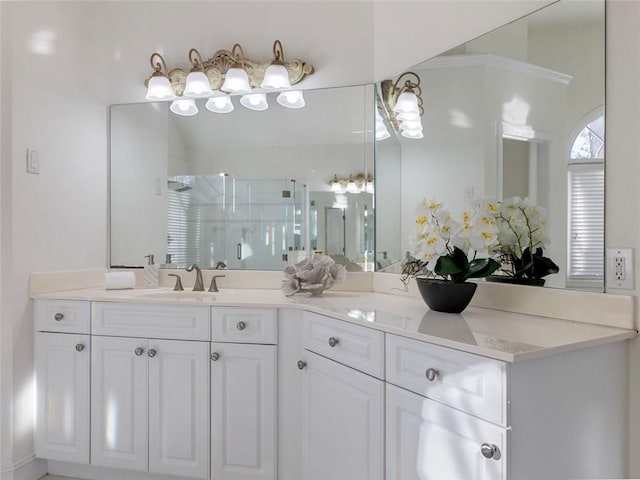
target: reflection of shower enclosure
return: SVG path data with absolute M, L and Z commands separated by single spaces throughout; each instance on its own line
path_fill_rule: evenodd
M 214 268 L 222 263 L 231 269 L 280 269 L 286 265 L 286 255 L 292 250 L 302 250 L 305 246 L 305 185 L 294 180 L 255 180 L 239 179 L 226 175 L 214 176 L 199 175 L 171 177 L 169 181 L 168 208 L 168 243 L 167 252 L 172 255 L 173 262 L 181 266 L 191 263 L 197 263 L 203 268 Z

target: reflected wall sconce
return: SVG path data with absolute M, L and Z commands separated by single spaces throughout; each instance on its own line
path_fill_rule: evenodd
M 364 192 L 374 194 L 374 182 L 371 175 L 366 176 L 363 174 L 351 175 L 347 178 L 339 178 L 335 173 L 329 184 L 332 192 L 336 194 L 342 194 L 349 193 L 353 194 L 364 193 Z
M 153 53 L 149 59 L 154 72 L 144 82 L 147 89 L 146 100 L 163 101 L 174 100 L 169 110 L 180 115 L 193 115 L 199 112 L 194 99 L 207 98 L 205 109 L 217 113 L 230 113 L 234 108 L 230 95 L 243 95 L 239 103 L 250 110 L 266 110 L 268 106 L 265 91 L 281 91 L 276 103 L 287 108 L 302 108 L 305 104 L 302 90 L 292 90 L 292 87 L 314 72 L 313 66 L 299 59 L 285 60 L 282 43 L 277 39 L 273 45 L 273 58 L 262 62 L 258 62 L 247 59 L 241 44 L 235 44 L 231 50 L 219 50 L 205 61 L 195 48 L 190 49 L 188 56 L 191 68 L 188 74 L 180 68 L 169 70 L 161 54 Z
M 421 118 L 424 113 L 422 95 L 422 91 L 420 85 L 420 78 L 416 73 L 408 71 L 399 76 L 395 83 L 390 80 L 385 80 L 381 82 L 381 90 L 384 107 L 393 126 L 403 137 L 413 139 L 419 139 L 423 138 L 423 130 Z M 376 138 L 382 139 L 387 138 L 382 131 L 378 135 L 378 117 L 376 117 Z M 385 124 L 380 117 L 382 127 Z

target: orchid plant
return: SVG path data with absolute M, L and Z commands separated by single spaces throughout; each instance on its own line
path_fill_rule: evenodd
M 550 243 L 547 228 L 546 214 L 543 208 L 531 202 L 528 198 L 513 197 L 500 202 L 497 209 L 492 212 L 498 228 L 498 245 L 492 250 L 498 254 L 502 265 L 501 271 L 506 275 L 518 279 L 539 279 L 545 276 L 559 271 L 558 266 L 550 259 L 543 256 L 543 251 Z
M 415 246 L 413 255 L 415 259 L 405 264 L 401 278 L 406 287 L 411 278 L 426 273 L 427 277 L 438 277 L 447 282 L 459 283 L 471 278 L 481 278 L 489 275 L 499 268 L 499 263 L 488 256 L 489 249 L 497 243 L 499 230 L 494 213 L 500 208 L 497 203 L 484 200 L 475 201 L 469 208 L 463 212 L 461 222 L 456 221 L 442 203 L 435 200 L 423 200 L 418 207 L 416 222 L 416 232 L 413 242 Z

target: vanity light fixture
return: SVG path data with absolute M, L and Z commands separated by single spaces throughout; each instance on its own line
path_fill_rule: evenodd
M 247 94 L 239 101 L 244 107 L 254 110 L 263 110 L 269 107 L 263 92 L 252 92 L 252 88 L 260 87 L 268 91 L 282 91 L 276 101 L 282 106 L 289 108 L 301 108 L 305 106 L 303 92 L 289 89 L 315 71 L 313 66 L 297 59 L 285 62 L 283 44 L 277 39 L 273 45 L 273 58 L 264 62 L 257 62 L 247 59 L 241 44 L 235 44 L 231 50 L 220 50 L 204 61 L 197 49 L 191 49 L 188 56 L 192 67 L 188 74 L 179 67 L 168 71 L 164 58 L 158 53 L 151 54 L 152 75 L 144 82 L 147 88 L 146 99 L 156 101 L 181 99 L 208 98 L 205 108 L 216 113 L 227 113 L 233 110 L 231 99 L 225 94 Z M 190 114 L 197 106 L 191 102 L 179 102 L 172 106 L 171 111 Z
M 190 98 L 181 98 L 173 101 L 170 106 L 170 111 L 178 115 L 185 116 L 192 116 L 198 114 L 198 109 L 196 105 L 195 100 Z
M 291 90 L 291 84 L 289 80 L 289 73 L 284 64 L 284 51 L 280 40 L 275 40 L 273 47 L 274 59 L 268 67 L 265 72 L 264 78 L 260 86 L 266 90 L 278 91 L 281 90 Z
M 158 53 L 154 53 L 149 60 L 154 71 L 150 78 L 147 81 L 147 92 L 145 98 L 148 100 L 158 101 L 169 100 L 173 100 L 176 96 L 172 88 L 167 72 L 166 64 L 163 57 Z M 154 58 L 156 59 L 156 63 L 154 63 Z
M 381 88 L 384 106 L 388 114 L 390 120 L 394 128 L 399 131 L 402 136 L 406 138 L 417 139 L 423 138 L 423 130 L 421 117 L 424 113 L 422 94 L 419 77 L 416 73 L 408 71 L 399 76 L 395 83 L 390 80 L 384 80 L 381 84 Z M 376 138 L 378 138 L 378 128 L 376 128 Z M 381 132 L 380 136 L 385 135 Z
M 199 53 L 196 49 L 192 48 L 189 52 L 189 60 L 193 66 L 186 79 L 185 88 L 183 94 L 184 97 L 199 98 L 203 98 L 210 97 L 213 93 L 208 78 L 204 72 L 202 59 Z
M 371 175 L 366 176 L 362 174 L 355 175 L 351 175 L 347 178 L 339 178 L 336 173 L 329 183 L 331 191 L 336 194 L 346 194 L 344 193 L 356 194 L 365 192 L 368 193 L 374 193 L 374 183 Z

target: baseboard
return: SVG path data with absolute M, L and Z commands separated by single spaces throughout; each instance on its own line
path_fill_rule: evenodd
M 47 474 L 47 464 L 45 460 L 37 459 L 32 454 L 31 456 L 23 460 L 0 470 L 0 480 L 38 480 Z
M 185 477 L 181 477 L 151 473 L 129 471 L 89 465 L 74 464 L 66 462 L 52 461 L 48 461 L 48 470 L 50 474 L 92 480 L 185 480 Z

